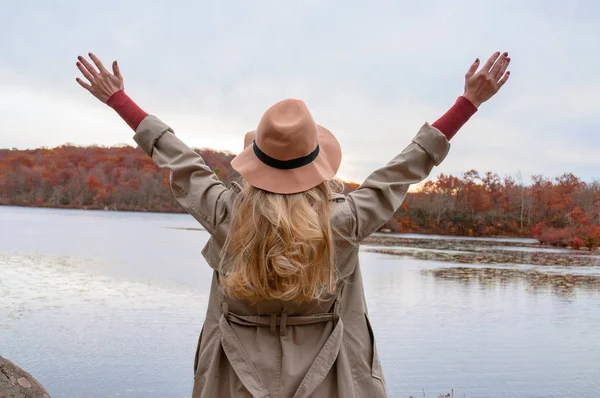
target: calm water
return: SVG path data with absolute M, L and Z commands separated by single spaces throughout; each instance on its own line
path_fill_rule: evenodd
M 0 353 L 32 373 L 56 397 L 189 397 L 191 391 L 193 355 L 204 316 L 211 273 L 200 252 L 208 236 L 204 231 L 175 229 L 199 227 L 189 215 L 173 215 L 0 207 Z M 456 279 L 441 277 L 434 270 L 457 265 L 363 252 L 361 256 L 367 298 L 391 397 L 435 397 L 454 388 L 455 397 L 588 397 L 600 394 L 600 292 L 596 286 L 577 285 L 566 294 L 550 287 L 530 286 L 527 279 L 518 277 L 490 279 L 478 278 Z M 585 274 L 600 275 L 600 270 L 587 268 Z

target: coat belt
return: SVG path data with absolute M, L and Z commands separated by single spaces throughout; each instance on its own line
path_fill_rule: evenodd
M 322 313 L 309 315 L 295 316 L 289 316 L 286 312 L 274 313 L 270 315 L 260 315 L 252 316 L 236 314 L 228 311 L 228 306 L 226 301 L 222 301 L 223 314 L 227 321 L 246 326 L 262 326 L 270 328 L 270 334 L 275 335 L 277 326 L 280 328 L 280 336 L 286 336 L 287 326 L 307 325 L 332 321 L 334 324 L 334 328 L 339 318 L 339 304 L 336 299 L 332 313 Z

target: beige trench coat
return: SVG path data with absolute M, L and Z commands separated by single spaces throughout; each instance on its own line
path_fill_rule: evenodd
M 225 297 L 219 289 L 219 256 L 229 229 L 233 201 L 241 189 L 236 183 L 228 189 L 205 164 L 200 156 L 177 138 L 169 127 L 154 116 L 148 116 L 138 127 L 134 139 L 159 167 L 169 169 L 172 192 L 177 200 L 212 236 L 202 253 L 214 271 L 206 317 L 199 340 L 194 365 L 193 398 L 236 397 L 314 397 L 375 398 L 387 396 L 385 381 L 368 315 L 359 263 L 359 243 L 393 217 L 403 201 L 410 185 L 421 181 L 428 176 L 434 165 L 440 164 L 449 150 L 449 143 L 442 133 L 426 123 L 406 148 L 385 166 L 372 173 L 356 191 L 346 196 L 337 194 L 332 197 L 331 223 L 335 230 L 336 264 L 341 280 L 336 295 L 329 300 L 299 305 L 293 302 L 269 301 L 255 305 Z

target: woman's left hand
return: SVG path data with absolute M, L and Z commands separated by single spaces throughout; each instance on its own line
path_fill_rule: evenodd
M 465 88 L 464 97 L 468 99 L 475 107 L 479 107 L 482 103 L 493 97 L 506 82 L 510 75 L 510 71 L 507 71 L 511 59 L 508 56 L 507 52 L 504 53 L 496 52 L 488 60 L 481 70 L 477 71 L 480 63 L 478 59 L 472 64 L 465 76 Z
M 97 69 L 83 57 L 79 55 L 78 59 L 77 66 L 83 75 L 89 82 L 89 84 L 77 77 L 76 80 L 79 84 L 102 102 L 107 103 L 108 99 L 115 93 L 124 89 L 123 80 L 117 61 L 114 61 L 112 65 L 113 73 L 109 72 L 98 58 L 94 54 L 89 53 L 90 58 L 97 68 Z

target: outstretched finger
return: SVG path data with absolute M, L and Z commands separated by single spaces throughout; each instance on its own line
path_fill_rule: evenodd
M 80 62 L 85 68 L 89 73 L 94 78 L 98 76 L 98 72 L 96 70 L 84 57 L 80 56 L 78 58 Z
M 76 64 L 78 68 L 87 80 L 91 83 L 94 81 L 94 77 L 84 66 L 81 62 L 77 62 L 77 64 Z
M 499 80 L 498 85 L 498 89 L 499 89 L 505 84 L 508 79 L 510 75 L 510 71 L 507 71 L 501 79 Z
M 492 67 L 500 55 L 500 52 L 496 52 L 491 56 L 485 64 L 482 70 L 485 72 L 489 72 Z
M 497 79 L 501 78 L 504 74 L 508 67 L 510 62 L 510 57 L 509 59 L 508 57 L 504 59 L 503 62 L 498 69 L 494 76 Z
M 76 78 L 77 83 L 78 83 L 85 89 L 89 91 L 91 90 L 92 86 L 89 84 L 85 83 L 82 79 L 78 78 Z
M 479 58 L 477 58 L 473 64 L 470 67 L 466 74 L 467 79 L 468 78 L 474 75 L 478 68 L 480 63 Z
M 115 76 L 121 80 L 123 80 L 120 69 L 116 60 L 115 60 L 112 65 L 113 73 Z
M 498 59 L 492 68 L 490 72 L 491 77 L 497 80 L 501 77 L 503 73 L 506 69 L 505 67 L 507 59 L 508 53 L 504 52 Z M 499 72 L 502 71 L 502 73 Z
M 108 73 L 108 72 L 98 57 L 92 53 L 89 53 L 90 58 L 94 63 L 98 69 L 101 73 Z

